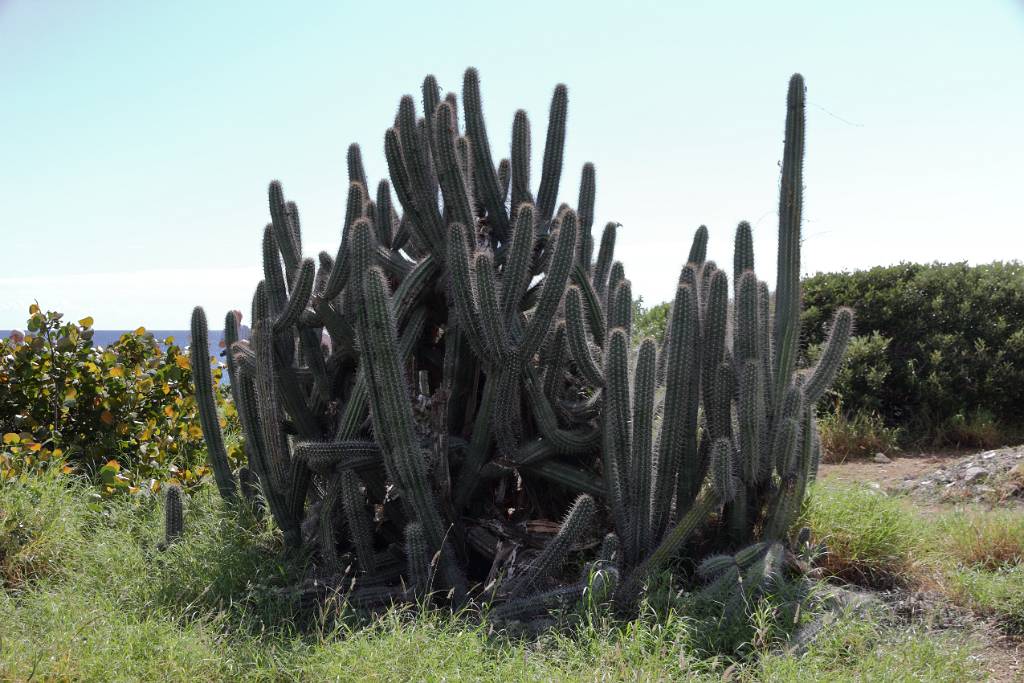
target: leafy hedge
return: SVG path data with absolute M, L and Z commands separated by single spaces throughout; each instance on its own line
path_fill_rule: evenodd
M 817 274 L 803 281 L 805 348 L 812 357 L 826 334 L 826 324 L 837 307 L 848 304 L 856 309 L 858 336 L 851 344 L 846 367 L 832 389 L 848 414 L 878 413 L 891 425 L 903 426 L 910 437 L 949 442 L 970 441 L 988 426 L 999 425 L 1001 429 L 1018 430 L 1024 425 L 1024 265 L 1018 262 L 997 262 L 985 265 L 949 264 L 903 264 L 853 272 Z
M 105 495 L 159 488 L 161 481 L 175 481 L 187 486 L 197 483 L 207 474 L 205 450 L 194 401 L 189 357 L 173 339 L 157 340 L 141 326 L 105 348 L 93 345 L 93 318 L 64 323 L 61 312 L 44 312 L 34 303 L 30 308 L 26 335 L 0 339 L 0 482 L 28 471 L 57 466 L 91 476 Z M 220 396 L 223 425 L 235 419 L 234 406 Z M 221 368 L 214 362 L 214 381 L 220 380 Z

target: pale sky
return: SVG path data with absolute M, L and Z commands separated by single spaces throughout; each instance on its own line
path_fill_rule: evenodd
M 538 164 L 551 91 L 559 81 L 569 85 L 569 129 L 561 198 L 575 205 L 580 166 L 592 160 L 599 176 L 595 228 L 610 220 L 622 222 L 617 256 L 648 304 L 670 297 L 694 228 L 705 222 L 711 231 L 710 257 L 731 268 L 732 230 L 744 218 L 754 225 L 759 275 L 774 281 L 777 188 L 787 79 L 795 70 L 804 73 L 808 88 L 804 271 L 853 269 L 906 261 L 980 261 L 1024 259 L 1024 4 L 1018 0 L 863 2 L 440 2 L 142 2 L 122 0 L 0 0 L 0 192 L 3 268 L 0 274 L 0 329 L 22 326 L 32 299 L 76 319 L 91 314 L 98 328 L 186 328 L 192 306 L 203 304 L 214 321 L 231 307 L 246 310 L 259 275 L 261 230 L 267 219 L 267 181 L 277 177 L 301 209 L 307 254 L 336 250 L 345 203 L 345 149 L 360 142 L 372 184 L 386 173 L 381 141 L 402 93 L 417 93 L 424 74 L 435 73 L 443 88 L 459 91 L 465 66 L 478 66 L 494 159 L 507 155 L 513 112 L 521 107 L 530 112 Z

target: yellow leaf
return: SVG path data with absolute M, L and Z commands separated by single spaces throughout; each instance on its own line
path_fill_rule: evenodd
M 65 474 L 69 474 L 74 471 L 73 467 L 69 465 L 64 465 L 62 468 L 62 472 Z
M 65 396 L 66 399 L 73 399 L 77 397 L 77 390 L 73 387 L 66 389 Z
M 3 439 L 3 443 L 8 445 L 12 444 L 16 444 L 20 442 L 20 436 L 16 433 L 11 432 L 4 434 Z
M 59 448 L 57 448 L 53 450 L 53 456 L 55 457 L 59 457 L 63 455 L 63 450 Z
M 152 435 L 151 430 L 147 427 L 142 433 L 139 437 L 140 441 L 148 441 Z
M 165 395 L 169 394 L 171 389 L 168 383 L 164 382 L 162 389 L 164 395 Z
M 164 412 L 167 417 L 171 418 L 175 417 L 176 412 L 173 406 L 168 405 L 164 407 Z
M 135 336 L 140 336 L 144 335 L 146 331 L 144 327 L 140 326 L 134 332 Z
M 120 471 L 121 467 L 119 463 L 116 459 L 110 459 L 105 465 L 105 467 L 110 467 L 116 472 Z
M 35 452 L 36 452 L 40 451 L 41 447 L 42 447 L 40 443 L 36 443 L 34 442 L 29 444 L 28 443 L 27 447 L 30 451 Z
M 179 355 L 175 357 L 175 361 L 178 366 L 183 369 L 187 369 L 190 367 L 189 358 L 183 355 Z
M 104 424 L 108 425 L 112 424 L 113 420 L 113 414 L 108 410 L 104 410 L 99 417 Z
M 115 366 L 110 369 L 110 373 L 112 377 L 124 377 L 124 371 L 123 367 L 119 366 Z
M 189 435 L 195 438 L 199 438 L 202 437 L 202 431 L 200 427 L 196 425 L 191 425 L 188 430 Z
M 39 306 L 34 303 L 30 305 L 29 310 L 29 315 L 33 315 L 39 312 Z
M 88 316 L 78 321 L 80 326 L 87 328 L 92 327 L 94 323 L 94 319 L 90 316 Z

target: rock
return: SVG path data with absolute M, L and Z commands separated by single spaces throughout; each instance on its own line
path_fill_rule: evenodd
M 879 452 L 874 455 L 873 460 L 874 463 L 883 464 L 887 464 L 893 461 L 883 453 Z
M 988 478 L 990 473 L 984 467 L 973 466 L 964 471 L 964 479 L 966 483 L 972 483 L 979 482 Z

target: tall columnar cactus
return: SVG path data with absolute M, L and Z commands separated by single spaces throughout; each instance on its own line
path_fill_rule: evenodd
M 649 575 L 711 548 L 717 554 L 700 566 L 699 580 L 750 600 L 779 580 L 788 534 L 821 451 L 813 407 L 839 369 L 854 320 L 849 309 L 839 310 L 818 366 L 798 371 L 800 235 L 805 88 L 799 74 L 790 81 L 780 197 L 778 275 L 773 308 L 767 283 L 756 278 L 751 226 L 738 224 L 731 277 L 706 258 L 709 230 L 698 227 L 679 276 L 663 345 L 634 336 L 632 285 L 614 252 L 619 223 L 606 223 L 596 249 L 593 235 L 597 176 L 593 164 L 583 166 L 577 205 L 558 204 L 569 97 L 564 85 L 554 88 L 538 186 L 530 183 L 531 127 L 526 112 L 515 112 L 509 157 L 498 159 L 489 142 L 478 73 L 470 68 L 463 81 L 461 127 L 456 94 L 443 95 L 433 76 L 423 80 L 421 113 L 413 96 L 404 96 L 383 142 L 390 178 L 370 190 L 359 147 L 348 148 L 348 198 L 337 252 L 304 259 L 298 210 L 275 180 L 269 187 L 269 222 L 262 233 L 263 276 L 252 299 L 253 337 L 240 340 L 236 316 L 227 316 L 228 367 L 245 439 L 246 466 L 239 476 L 246 499 L 265 502 L 289 546 L 311 545 L 318 562 L 316 585 L 328 574 L 355 606 L 402 600 L 496 597 L 498 618 L 525 618 L 552 607 L 611 596 L 622 609 L 635 604 Z M 198 308 L 193 319 L 193 364 L 203 426 L 218 486 L 229 500 L 237 489 L 218 428 L 207 359 L 205 317 Z M 541 548 L 531 532 L 568 511 L 555 536 Z
M 202 430 L 207 447 L 209 459 L 220 494 L 226 500 L 233 500 L 236 495 L 236 480 L 230 468 L 217 411 L 212 378 L 208 341 L 208 328 L 205 314 L 202 308 L 197 307 L 193 310 L 191 326 L 190 363 Z

